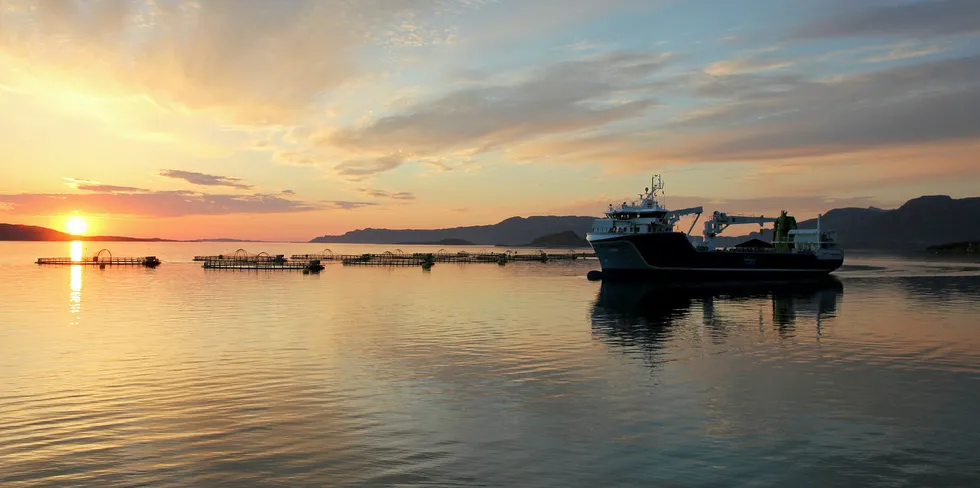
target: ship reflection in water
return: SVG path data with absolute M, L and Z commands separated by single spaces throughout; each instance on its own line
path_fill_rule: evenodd
M 720 342 L 732 326 L 745 327 L 750 320 L 760 327 L 770 326 L 784 337 L 794 335 L 800 320 L 813 325 L 816 334 L 820 335 L 822 320 L 836 315 L 839 298 L 843 295 L 843 284 L 835 277 L 829 276 L 821 280 L 800 282 L 708 283 L 667 285 L 631 282 L 603 282 L 592 310 L 592 328 L 606 342 L 631 347 L 638 347 L 647 352 L 655 352 L 683 328 L 683 334 L 691 334 L 690 326 L 699 323 L 713 342 Z

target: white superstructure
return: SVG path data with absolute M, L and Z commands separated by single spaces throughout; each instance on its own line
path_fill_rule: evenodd
M 696 213 L 695 223 L 703 211 L 702 207 L 695 207 L 676 210 L 669 210 L 663 207 L 658 200 L 657 195 L 662 192 L 664 187 L 660 175 L 654 175 L 651 186 L 645 189 L 644 193 L 639 195 L 640 199 L 629 203 L 625 202 L 616 207 L 610 204 L 608 210 L 604 212 L 606 217 L 595 220 L 591 231 L 587 236 L 588 240 L 595 241 L 619 237 L 624 235 L 652 233 L 673 232 L 675 224 L 684 216 Z M 687 234 L 693 229 L 693 223 Z

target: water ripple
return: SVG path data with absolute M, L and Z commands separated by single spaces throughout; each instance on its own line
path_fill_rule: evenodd
M 595 262 L 436 267 L 428 274 L 416 269 L 358 269 L 329 265 L 323 274 L 206 272 L 190 262 L 190 256 L 209 251 L 166 244 L 157 255 L 177 257 L 157 269 L 63 269 L 5 265 L 0 270 L 0 375 L 0 486 L 696 486 L 970 486 L 980 475 L 972 456 L 980 444 L 971 413 L 980 398 L 973 387 L 980 378 L 980 280 L 966 263 L 936 263 L 875 256 L 860 258 L 836 280 L 816 286 L 662 287 L 590 283 L 582 278 Z

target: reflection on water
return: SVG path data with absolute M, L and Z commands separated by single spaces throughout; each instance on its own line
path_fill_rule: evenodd
M 610 337 L 652 348 L 669 337 L 671 327 L 700 312 L 700 323 L 717 337 L 725 334 L 726 317 L 716 309 L 716 302 L 723 302 L 727 307 L 738 306 L 740 318 L 744 318 L 747 307 L 755 307 L 761 315 L 765 304 L 772 304 L 768 313 L 770 322 L 783 334 L 791 334 L 799 319 L 812 319 L 818 333 L 823 319 L 836 313 L 838 299 L 843 295 L 843 284 L 835 276 L 823 280 L 799 282 L 669 285 L 636 283 L 602 282 L 592 310 L 593 329 Z
M 673 412 L 661 407 L 655 417 L 667 416 L 688 432 L 671 442 L 688 443 L 681 456 L 699 457 L 731 476 L 756 480 L 760 486 L 977 486 L 980 468 L 971 458 L 980 446 L 980 437 L 973 426 L 973 407 L 980 399 L 972 386 L 980 377 L 980 281 L 977 276 L 924 276 L 916 277 L 732 286 L 681 287 L 603 283 L 591 308 L 592 333 L 612 354 L 640 361 L 657 386 L 651 392 L 650 410 L 667 401 Z M 707 481 L 700 477 L 695 485 L 736 486 L 735 478 Z M 740 451 L 741 467 L 727 462 L 731 449 Z M 687 486 L 690 478 L 677 477 L 678 486 Z
M 70 290 L 69 299 L 71 314 L 77 314 L 81 309 L 82 270 L 82 266 L 78 265 L 70 265 Z
M 0 244 L 0 256 L 22 255 L 23 266 L 0 265 L 0 487 L 97 486 L 502 486 L 557 487 L 636 486 L 976 486 L 980 468 L 973 458 L 980 447 L 974 415 L 980 394 L 980 276 L 956 276 L 880 258 L 870 264 L 916 277 L 844 272 L 841 281 L 684 288 L 589 282 L 584 277 L 594 261 L 500 266 L 438 266 L 431 271 L 331 266 L 318 278 L 295 273 L 207 273 L 190 256 L 217 253 L 213 244 L 112 243 L 117 254 L 178 256 L 151 273 L 141 268 L 45 267 L 31 264 L 38 255 L 65 255 L 65 243 Z M 280 246 L 287 253 L 321 250 L 298 244 Z M 70 307 L 65 307 L 65 281 L 69 281 Z M 83 317 L 85 327 L 64 327 Z M 72 254 L 89 252 L 72 243 Z M 83 277 L 86 307 L 80 308 Z
M 83 245 L 82 241 L 71 241 L 70 244 L 70 256 L 73 261 L 80 261 L 82 257 Z
M 69 270 L 70 276 L 70 291 L 69 298 L 70 310 L 72 315 L 71 324 L 77 324 L 79 319 L 75 314 L 78 314 L 81 310 L 82 269 L 82 265 L 71 265 Z M 81 260 L 83 249 L 81 241 L 72 241 L 70 244 L 70 256 L 73 262 Z
M 773 307 L 773 322 L 784 331 L 794 328 L 799 318 L 806 320 L 812 320 L 818 333 L 821 331 L 821 322 L 828 317 L 832 317 L 836 314 L 838 301 L 844 291 L 842 283 L 833 276 L 826 280 L 812 283 L 805 283 L 785 284 L 771 287 L 770 291 Z

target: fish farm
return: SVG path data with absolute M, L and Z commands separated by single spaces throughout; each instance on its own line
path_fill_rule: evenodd
M 284 255 L 271 255 L 265 252 L 261 252 L 257 254 L 251 254 L 244 249 L 238 249 L 232 254 L 223 255 L 195 256 L 192 260 L 198 262 L 217 261 L 240 262 L 273 262 L 285 260 Z
M 461 252 L 452 253 L 448 252 L 425 253 L 406 253 L 396 248 L 395 252 L 388 251 L 380 254 L 335 254 L 327 250 L 318 254 L 304 254 L 290 256 L 292 260 L 305 260 L 338 261 L 346 265 L 407 266 L 422 266 L 425 262 L 440 263 L 490 263 L 505 264 L 509 262 L 538 262 L 559 261 L 595 258 L 594 252 L 586 252 L 547 253 L 543 252 L 522 254 L 509 252 L 505 253 L 481 252 L 477 253 Z
M 510 262 L 538 262 L 561 261 L 596 258 L 593 252 L 577 252 L 549 253 L 542 251 L 522 254 L 513 252 L 448 252 L 442 249 L 434 253 L 406 253 L 399 249 L 382 253 L 346 254 L 336 254 L 327 249 L 317 254 L 297 254 L 287 258 L 283 254 L 271 255 L 265 252 L 251 254 L 242 248 L 230 254 L 203 256 L 194 256 L 193 261 L 203 263 L 202 268 L 217 270 L 296 270 L 305 273 L 317 273 L 325 269 L 323 262 L 335 262 L 347 266 L 419 267 L 430 270 L 435 263 L 493 263 L 503 266 Z M 54 265 L 97 265 L 103 268 L 107 266 L 135 266 L 156 267 L 162 262 L 154 256 L 140 257 L 113 257 L 106 248 L 91 258 L 72 259 L 68 257 L 38 258 L 37 264 Z
M 50 265 L 73 266 L 77 265 L 98 266 L 102 268 L 109 266 L 139 266 L 153 268 L 161 264 L 160 260 L 154 256 L 136 257 L 114 257 L 108 249 L 101 249 L 95 256 L 88 258 L 56 257 L 42 257 L 37 259 L 36 264 L 41 265 Z
M 280 260 L 268 261 L 246 261 L 227 259 L 216 259 L 214 260 L 205 260 L 202 267 L 206 269 L 237 270 L 277 270 L 281 271 L 290 270 L 297 270 L 306 273 L 316 273 L 323 270 L 324 267 L 319 260 L 299 261 Z

